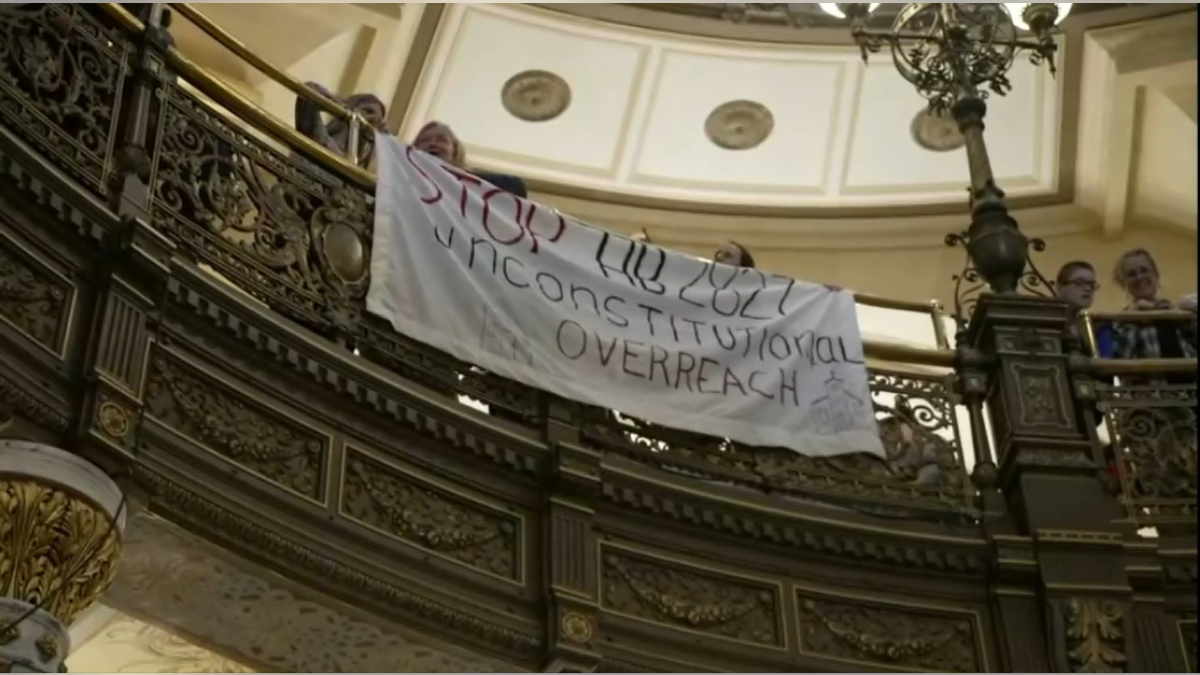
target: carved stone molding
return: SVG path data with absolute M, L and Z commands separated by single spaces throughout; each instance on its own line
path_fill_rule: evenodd
M 626 554 L 610 548 L 603 553 L 603 605 L 605 609 L 625 615 L 681 629 L 698 632 L 756 645 L 777 647 L 784 645 L 780 627 L 778 589 L 765 584 L 755 584 L 693 569 L 687 569 Z
M 0 316 L 29 336 L 32 340 L 56 353 L 60 351 L 64 328 L 69 318 L 71 287 L 52 275 L 28 263 L 14 251 L 7 250 L 4 238 L 0 238 Z
M 516 118 L 529 122 L 542 122 L 554 119 L 566 111 L 570 104 L 572 96 L 570 86 L 562 77 L 544 70 L 527 70 L 512 76 L 502 87 L 501 98 L 504 108 Z
M 332 592 L 360 594 L 392 612 L 410 618 L 419 625 L 426 625 L 482 643 L 499 650 L 529 656 L 541 653 L 543 642 L 540 637 L 519 632 L 426 598 L 415 589 L 401 588 L 360 571 L 297 543 L 189 492 L 154 471 L 139 466 L 135 473 L 138 484 L 146 488 L 160 509 L 204 532 L 215 541 L 235 550 L 244 550 L 256 556 L 275 561 L 283 569 L 310 579 L 319 579 Z
M 196 638 L 197 643 L 245 664 L 279 672 L 514 672 L 513 666 L 464 652 L 471 642 L 464 640 L 460 649 L 445 647 L 405 634 L 385 620 L 350 614 L 337 602 L 312 591 L 282 583 L 273 575 L 251 564 L 215 550 L 171 524 L 148 515 L 140 515 L 131 522 L 118 578 L 105 602 L 121 610 Z
M 758 146 L 770 136 L 774 127 L 774 118 L 769 109 L 761 103 L 745 100 L 735 100 L 721 104 L 710 113 L 705 122 L 704 129 L 707 136 L 717 146 L 729 150 L 747 150 Z
M 215 453 L 247 468 L 289 490 L 310 499 L 322 500 L 328 440 L 274 413 L 269 413 L 232 392 L 192 374 L 186 367 L 160 353 L 154 358 L 148 378 L 145 403 L 151 415 L 159 421 L 191 438 Z
M 976 622 L 970 614 L 937 613 L 914 610 L 888 609 L 860 603 L 811 597 L 800 594 L 798 598 L 801 653 L 860 664 L 923 671 L 960 672 L 986 672 L 985 664 L 981 661 Z
M 20 415 L 56 434 L 61 435 L 66 434 L 71 425 L 71 420 L 32 396 L 14 382 L 0 373 L 0 423 L 14 415 Z
M 1120 602 L 1074 598 L 1065 602 L 1062 609 L 1066 623 L 1066 651 L 1068 663 L 1073 672 L 1110 673 L 1124 673 L 1127 660 L 1125 641 L 1125 611 Z
M 342 498 L 342 512 L 349 517 L 404 541 L 438 553 L 485 572 L 513 580 L 520 580 L 520 520 L 484 510 L 479 506 L 438 492 L 417 483 L 412 477 L 350 449 Z

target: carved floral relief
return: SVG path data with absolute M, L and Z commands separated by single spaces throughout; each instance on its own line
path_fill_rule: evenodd
M 327 441 L 253 405 L 216 384 L 205 381 L 190 373 L 184 366 L 160 355 L 154 359 L 148 380 L 146 398 L 147 410 L 158 420 L 195 440 L 212 451 L 263 476 L 276 483 L 303 496 L 315 499 L 322 498 L 327 450 Z
M 801 651 L 806 654 L 859 663 L 924 671 L 955 672 L 986 672 L 979 657 L 976 627 L 971 616 L 887 609 L 870 605 L 800 596 L 798 600 Z
M 615 612 L 665 625 L 759 645 L 782 646 L 783 640 L 779 626 L 777 590 L 772 587 L 681 568 L 609 550 L 603 556 L 603 607 Z
M 482 508 L 434 491 L 401 472 L 353 452 L 348 462 L 343 495 L 343 512 L 348 516 L 414 545 L 437 552 L 477 569 L 510 579 L 519 579 L 519 520 L 486 511 Z
M 66 285 L 47 274 L 33 268 L 13 252 L 6 250 L 0 238 L 0 315 L 40 344 L 56 352 L 60 346 L 62 330 L 67 318 L 70 290 Z

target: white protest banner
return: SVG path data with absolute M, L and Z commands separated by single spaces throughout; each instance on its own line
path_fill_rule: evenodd
M 570 399 L 619 411 L 666 426 L 727 438 L 751 445 L 789 448 L 812 457 L 864 452 L 882 456 L 852 295 L 753 270 L 711 263 L 599 230 L 572 220 L 547 207 L 517 197 L 382 134 L 378 138 L 378 181 L 368 310 L 392 323 L 396 330 L 489 371 Z

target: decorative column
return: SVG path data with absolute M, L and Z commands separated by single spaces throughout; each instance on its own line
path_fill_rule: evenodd
M 106 591 L 115 575 L 124 526 L 124 499 L 118 486 L 98 468 L 69 452 L 40 444 L 0 439 L 0 672 L 60 672 L 71 647 L 66 627 Z
M 1077 407 L 1085 392 L 1076 392 L 1063 339 L 1070 320 L 1068 307 L 1058 300 L 1010 295 L 984 295 L 976 308 L 966 338 L 970 346 L 989 357 L 991 364 L 987 401 L 995 443 L 999 487 L 1018 526 L 1019 536 L 993 536 L 1004 561 L 1026 562 L 1028 573 L 1018 575 L 1039 587 L 1036 595 L 1049 649 L 1042 659 L 1033 654 L 1010 654 L 1019 663 L 1056 672 L 1127 672 L 1131 658 L 1130 618 L 1134 597 L 1127 550 L 1136 537 L 1131 526 L 1119 524 L 1122 512 L 1116 499 L 1104 486 L 1095 446 Z M 1015 598 L 1000 604 L 1007 608 L 1005 632 L 1015 635 L 1026 633 L 1034 617 L 1032 601 Z
M 598 541 L 593 525 L 595 504 L 600 494 L 600 453 L 582 447 L 579 441 L 580 405 L 553 397 L 549 401 L 546 435 L 555 452 L 554 476 L 548 494 L 545 522 L 549 524 L 544 541 L 546 559 L 547 585 L 544 596 L 549 598 L 549 650 L 543 672 L 596 672 L 603 657 L 599 652 L 600 636 L 598 561 Z

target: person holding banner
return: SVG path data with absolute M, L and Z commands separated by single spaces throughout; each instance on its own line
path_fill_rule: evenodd
M 448 125 L 432 120 L 423 126 L 412 143 L 412 147 L 455 167 L 462 169 L 506 192 L 522 198 L 528 198 L 527 188 L 523 180 L 511 175 L 473 170 L 467 167 L 465 147 Z

